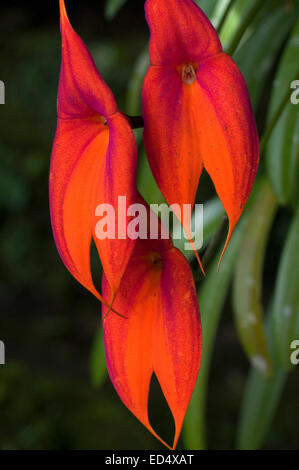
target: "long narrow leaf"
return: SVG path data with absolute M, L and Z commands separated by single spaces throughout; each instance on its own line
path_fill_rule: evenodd
M 288 374 L 280 368 L 276 372 L 272 379 L 268 379 L 259 373 L 256 369 L 252 368 L 250 372 L 244 395 L 241 413 L 240 423 L 238 433 L 237 448 L 243 450 L 255 450 L 261 448 L 269 429 L 275 412 L 277 408 L 282 391 Z
M 246 387 L 241 410 L 237 441 L 237 449 L 257 449 L 262 446 L 269 429 L 287 378 L 288 369 L 292 366 L 290 358 L 292 353 L 291 342 L 299 337 L 299 254 L 298 250 L 299 236 L 299 209 L 298 209 L 290 228 L 283 252 L 278 272 L 273 301 L 270 308 L 267 331 L 268 340 L 271 348 L 274 370 L 273 377 L 270 379 L 262 375 L 256 370 L 251 370 Z
M 281 4 L 271 7 L 271 14 L 263 16 L 254 23 L 255 32 L 248 38 L 235 54 L 234 59 L 241 70 L 245 78 L 249 88 L 252 105 L 256 109 L 263 92 L 272 69 L 277 59 L 277 55 L 284 42 L 287 35 L 294 25 L 295 17 L 293 8 L 287 9 Z
M 299 207 L 292 222 L 282 254 L 280 262 L 275 290 L 273 310 L 273 331 L 278 358 L 283 367 L 287 369 L 292 367 L 290 359 L 291 351 L 291 342 L 299 339 Z
M 254 202 L 251 206 L 246 222 L 245 233 L 242 243 L 234 276 L 233 291 L 234 315 L 239 338 L 247 356 L 252 364 L 262 373 L 269 374 L 271 371 L 271 361 L 264 327 L 263 308 L 261 299 L 262 291 L 262 282 L 263 266 L 267 242 L 277 206 L 275 197 L 268 181 L 265 178 L 260 184 L 256 193 Z
M 267 146 L 266 161 L 267 171 L 278 199 L 281 204 L 291 204 L 295 205 L 299 200 L 299 189 L 298 185 L 299 175 L 299 120 L 298 105 L 292 102 L 290 97 L 289 103 L 285 107 L 280 119 L 275 128 L 269 141 Z M 279 67 L 274 84 L 270 107 L 269 120 L 270 121 L 287 90 L 289 90 L 291 95 L 291 81 L 296 78 L 299 79 L 298 59 L 299 53 L 299 20 L 289 40 Z M 296 77 L 297 69 L 298 71 L 298 76 Z
M 265 5 L 265 0 L 251 0 L 243 18 L 235 32 L 232 37 L 229 47 L 227 49 L 227 53 L 232 56 L 240 45 L 243 37 L 246 32 L 251 25 L 258 13 Z
M 287 377 L 287 372 L 278 364 L 272 332 L 274 316 L 273 315 L 273 301 L 271 301 L 267 317 L 267 336 L 270 347 L 272 362 L 274 366 L 271 378 L 261 374 L 257 369 L 252 367 L 246 384 L 242 402 L 236 442 L 237 449 L 246 450 L 253 450 L 260 449 L 263 445 L 268 433 L 282 393 Z
M 244 19 L 246 12 L 252 1 L 253 0 L 236 0 L 230 8 L 225 21 L 219 32 L 221 41 L 225 49 L 227 48 L 237 30 Z M 217 19 L 217 27 L 219 27 L 219 21 L 224 11 L 225 5 L 223 4 L 223 0 L 219 0 L 216 7 L 214 14 Z

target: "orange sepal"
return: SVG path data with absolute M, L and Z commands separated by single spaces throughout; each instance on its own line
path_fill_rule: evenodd
M 200 318 L 194 283 L 191 270 L 184 256 L 173 246 L 171 241 L 159 240 L 138 240 L 119 289 L 114 305 L 117 311 L 128 318 L 122 319 L 112 313 L 105 318 L 107 309 L 103 304 L 103 323 L 107 364 L 110 377 L 119 396 L 131 412 L 159 439 L 168 447 L 175 448 L 179 437 L 185 415 L 195 384 L 200 364 L 201 350 L 201 333 Z M 152 427 L 148 415 L 148 399 L 150 383 L 153 372 L 157 377 L 175 421 L 175 432 L 173 444 L 169 446 L 160 438 Z M 108 300 L 111 293 L 107 280 L 103 277 L 102 291 Z
M 215 30 L 206 16 L 192 0 L 146 0 L 146 14 L 151 33 L 150 46 L 150 66 L 144 82 L 142 96 L 143 100 L 144 138 L 147 157 L 158 186 L 169 204 L 194 204 L 199 180 L 203 167 L 208 171 L 229 218 L 229 232 L 223 253 L 249 196 L 257 171 L 259 159 L 259 143 L 255 120 L 245 81 L 232 59 L 223 52 Z M 185 220 L 184 229 L 189 237 L 190 225 Z
M 96 219 L 95 212 L 98 204 L 110 204 L 115 208 L 116 221 L 118 217 L 118 210 L 117 206 L 118 196 L 126 196 L 126 207 L 136 201 L 136 179 L 137 149 L 132 131 L 125 117 L 118 112 L 112 93 L 99 74 L 88 50 L 71 26 L 67 17 L 63 0 L 60 0 L 62 47 L 62 59 L 58 98 L 58 120 L 56 134 L 52 152 L 49 184 L 51 221 L 55 240 L 59 253 L 64 263 L 74 277 L 89 290 L 102 300 L 92 281 L 90 266 L 90 245 L 93 236 L 97 247 L 106 275 L 115 296 L 135 243 L 128 238 L 116 244 L 116 240 L 98 240 L 95 234 Z M 126 227 L 127 217 L 123 223 Z

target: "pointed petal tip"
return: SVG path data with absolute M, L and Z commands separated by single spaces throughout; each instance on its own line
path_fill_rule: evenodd
M 176 448 L 186 410 L 192 394 L 199 368 L 201 352 L 201 334 L 200 319 L 195 289 L 191 270 L 183 255 L 173 247 L 163 252 L 161 271 L 156 267 L 149 268 L 148 259 L 145 254 L 151 245 L 141 242 L 142 247 L 146 246 L 145 251 L 139 248 L 132 257 L 115 300 L 115 308 L 123 314 L 128 315 L 128 320 L 123 322 L 111 314 L 104 323 L 104 332 L 107 364 L 110 377 L 118 394 L 127 407 L 160 442 L 171 451 Z M 151 376 L 155 373 L 172 414 L 175 422 L 175 432 L 173 444 L 166 443 L 151 426 L 148 415 L 148 398 Z M 103 294 L 109 298 L 110 288 L 104 276 L 103 281 Z M 104 305 L 103 316 L 107 312 Z M 155 331 L 155 341 L 153 341 L 153 331 Z
M 67 20 L 69 23 L 69 20 L 68 15 L 66 10 L 65 1 L 63 0 L 59 0 L 59 4 L 60 14 L 61 21 Z
M 204 277 L 206 277 L 206 273 L 201 260 L 197 251 L 194 245 L 194 243 L 192 239 L 188 241 L 190 241 L 190 242 L 193 246 L 193 250 L 195 254 L 195 256 L 198 262 L 200 268 Z
M 188 226 L 183 226 L 184 229 L 187 235 L 188 239 L 189 242 L 192 247 L 194 253 L 197 260 L 199 266 L 201 270 L 204 277 L 206 277 L 206 274 L 201 260 L 197 250 L 195 246 L 193 238 L 191 232 L 190 227 L 191 221 L 190 221 Z
M 217 272 L 219 272 L 220 266 L 223 259 L 225 253 L 227 249 L 231 238 L 235 227 L 235 224 L 232 224 L 230 221 L 229 224 L 229 229 L 225 243 L 225 244 L 218 262 L 217 268 Z

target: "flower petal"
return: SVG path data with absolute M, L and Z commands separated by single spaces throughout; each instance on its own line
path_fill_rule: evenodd
M 49 185 L 50 199 L 50 209 L 52 228 L 56 245 L 62 260 L 73 276 L 83 285 L 95 295 L 99 296 L 93 284 L 90 269 L 90 246 L 92 238 L 92 223 L 95 206 L 96 183 L 102 168 L 107 150 L 109 137 L 109 130 L 101 131 L 100 124 L 92 123 L 87 119 L 66 121 L 59 119 L 52 153 Z
M 146 12 L 151 34 L 150 51 L 151 64 L 144 82 L 142 96 L 143 100 L 144 134 L 145 148 L 153 174 L 162 193 L 169 204 L 194 204 L 199 180 L 203 167 L 208 171 L 229 218 L 230 226 L 224 252 L 236 224 L 242 212 L 249 195 L 257 172 L 259 157 L 259 145 L 256 125 L 245 81 L 232 59 L 222 51 L 216 32 L 205 15 L 192 0 L 146 0 Z M 188 237 L 190 224 L 180 218 Z
M 198 304 L 192 273 L 186 260 L 179 250 L 175 248 L 166 252 L 162 260 L 163 264 L 160 295 L 161 303 L 159 307 L 155 329 L 154 350 L 154 370 L 175 420 L 175 434 L 173 448 L 176 447 L 181 430 L 186 411 L 194 389 L 200 365 L 202 342 L 200 319 Z
M 169 205 L 179 205 L 179 212 L 174 208 L 174 213 L 183 225 L 188 238 L 192 240 L 190 229 L 191 225 L 191 210 L 189 219 L 182 219 L 184 204 L 191 204 L 193 209 L 200 176 L 203 168 L 198 130 L 198 108 L 194 96 L 194 87 L 183 83 L 179 72 L 171 67 L 155 67 L 151 66 L 144 80 L 142 96 L 143 102 L 144 130 L 144 144 L 151 169 L 159 188 Z M 196 255 L 201 266 L 200 260 L 195 249 Z
M 182 207 L 183 204 L 190 204 L 194 205 L 197 188 L 203 166 L 198 131 L 198 109 L 194 92 L 194 87 L 183 83 L 178 72 L 169 67 L 150 67 L 144 81 L 143 90 L 143 113 L 145 121 L 144 130 L 144 141 L 148 158 L 153 174 L 162 193 L 170 205 L 177 203 Z
M 198 96 L 197 100 L 200 118 L 198 122 L 200 133 L 203 163 L 213 182 L 229 219 L 230 226 L 225 248 L 226 248 L 234 228 L 243 210 L 252 188 L 259 164 L 259 140 L 255 121 L 246 84 L 241 73 L 231 58 L 223 52 L 216 57 L 208 59 L 198 68 L 197 75 L 198 84 L 197 89 Z
M 58 98 L 58 124 L 52 152 L 49 187 L 50 193 L 50 208 L 53 231 L 56 244 L 61 257 L 66 266 L 76 279 L 102 300 L 93 285 L 90 268 L 90 246 L 93 235 L 107 278 L 115 295 L 134 246 L 134 242 L 128 239 L 120 240 L 98 240 L 95 234 L 96 219 L 95 214 L 96 207 L 100 204 L 111 204 L 115 210 L 116 222 L 118 218 L 118 196 L 126 196 L 126 208 L 136 200 L 136 176 L 137 152 L 135 140 L 131 129 L 125 117 L 118 112 L 112 93 L 99 74 L 85 45 L 72 28 L 66 14 L 63 0 L 61 2 L 62 62 Z M 123 225 L 126 230 L 128 219 L 125 214 Z
M 114 308 L 129 319 L 124 319 L 110 313 L 105 319 L 103 324 L 107 367 L 112 382 L 120 398 L 127 407 L 152 433 L 153 431 L 149 423 L 147 403 L 151 377 L 153 373 L 152 352 L 152 342 L 154 313 L 157 308 L 157 297 L 160 273 L 149 268 L 148 264 L 140 260 L 131 260 L 119 289 L 118 294 L 114 302 Z M 111 290 L 104 275 L 103 277 L 102 288 L 103 296 L 109 300 L 111 296 Z M 103 317 L 107 314 L 106 306 L 103 310 Z
M 65 7 L 64 0 L 59 0 L 60 8 L 60 23 L 62 43 L 62 55 L 58 102 L 58 113 L 59 117 L 71 118 L 96 116 L 98 115 L 107 116 L 112 114 L 117 111 L 117 106 L 111 91 L 100 75 L 86 46 L 82 40 L 73 29 L 68 18 Z
M 145 7 L 146 18 L 150 28 L 151 33 L 150 48 L 150 60 L 152 65 L 175 65 L 183 63 L 187 61 L 196 62 L 208 56 L 216 54 L 222 50 L 221 44 L 214 28 L 209 20 L 201 9 L 191 0 L 146 0 Z
M 127 227 L 130 219 L 127 215 L 128 207 L 135 203 L 137 191 L 136 182 L 137 154 L 137 149 L 135 139 L 132 131 L 126 119 L 118 112 L 107 118 L 109 130 L 109 143 L 105 160 L 105 166 L 97 182 L 97 193 L 96 204 L 107 203 L 111 205 L 114 209 L 115 215 L 115 238 L 107 238 L 103 240 L 98 240 L 95 233 L 96 221 L 93 224 L 93 237 L 97 247 L 103 266 L 105 274 L 115 294 L 116 294 L 119 284 L 128 263 L 134 247 L 135 241 L 130 239 L 127 235 Z M 124 200 L 123 207 L 118 208 L 119 196 Z
M 201 333 L 199 313 L 192 273 L 186 259 L 179 251 L 164 240 L 138 240 L 119 289 L 114 305 L 115 309 L 128 319 L 123 319 L 111 313 L 105 318 L 107 307 L 103 304 L 104 332 L 107 365 L 110 377 L 118 394 L 124 403 L 130 410 L 157 438 L 161 440 L 150 424 L 148 414 L 148 399 L 151 376 L 154 372 L 158 379 L 175 421 L 175 435 L 172 449 L 176 446 L 184 418 L 195 384 L 200 364 L 201 344 Z M 111 295 L 110 288 L 104 275 L 102 287 L 105 298 L 109 299 Z

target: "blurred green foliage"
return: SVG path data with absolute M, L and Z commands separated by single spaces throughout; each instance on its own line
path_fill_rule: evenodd
M 56 122 L 56 100 L 60 58 L 60 43 L 57 5 L 52 1 L 47 14 L 30 2 L 13 2 L 4 6 L 0 19 L 1 79 L 6 85 L 6 104 L 1 106 L 0 151 L 0 339 L 6 343 L 6 366 L 0 366 L 0 449 L 160 449 L 160 445 L 122 405 L 107 378 L 100 325 L 100 305 L 72 279 L 60 261 L 52 238 L 48 209 L 48 173 L 51 148 Z M 261 159 L 260 174 L 250 201 L 217 276 L 215 262 L 210 266 L 208 278 L 199 284 L 199 302 L 203 317 L 204 339 L 203 364 L 180 444 L 181 448 L 299 448 L 297 425 L 299 413 L 298 396 L 299 392 L 298 367 L 288 374 L 285 369 L 288 343 L 298 332 L 298 200 L 297 195 L 299 159 L 298 128 L 298 106 L 288 104 L 269 138 Z M 257 0 L 254 13 L 251 0 L 196 0 L 217 27 L 221 25 L 221 39 L 225 49 L 237 44 L 234 58 L 246 78 L 261 135 L 265 132 L 298 69 L 298 20 L 299 4 L 297 0 Z M 87 43 L 103 77 L 112 89 L 122 110 L 130 114 L 141 113 L 141 86 L 148 64 L 148 32 L 144 18 L 142 2 L 109 0 L 105 2 L 72 2 L 69 8 L 73 25 Z M 246 355 L 256 345 L 254 332 L 235 329 L 233 315 L 243 314 L 249 305 L 259 316 L 259 335 L 264 326 L 263 310 L 268 312 L 267 341 L 274 366 L 272 377 L 268 378 L 249 365 Z M 224 211 L 205 172 L 201 180 L 198 201 L 205 204 L 204 249 L 215 233 Z M 266 227 L 245 227 L 250 217 L 254 220 L 254 204 L 264 177 L 272 185 L 275 201 Z M 163 198 L 152 177 L 142 145 L 142 132 L 136 131 L 139 150 L 138 188 L 148 202 L 162 202 Z M 166 437 L 172 422 L 157 383 L 153 381 L 150 400 L 151 419 Z M 231 278 L 237 284 L 244 272 L 253 278 L 253 283 L 243 284 L 244 296 L 231 305 Z M 282 305 L 291 305 L 291 315 L 283 315 Z M 196 265 L 190 252 L 186 254 L 194 270 Z M 263 197 L 258 211 L 268 210 Z M 249 243 L 251 256 L 243 250 Z M 99 262 L 93 253 L 93 264 Z

